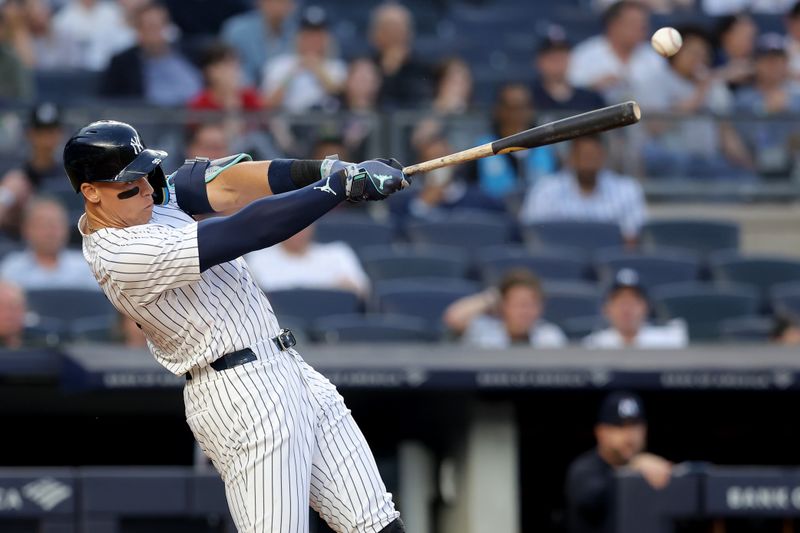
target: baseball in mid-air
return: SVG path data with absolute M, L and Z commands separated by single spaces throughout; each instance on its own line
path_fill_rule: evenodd
M 669 27 L 662 27 L 655 32 L 651 39 L 651 43 L 656 52 L 665 57 L 670 57 L 676 54 L 682 45 L 682 38 L 680 33 L 675 28 Z

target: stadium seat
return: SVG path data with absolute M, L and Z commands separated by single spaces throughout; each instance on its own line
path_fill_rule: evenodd
M 718 285 L 696 282 L 665 285 L 653 289 L 651 295 L 656 313 L 663 319 L 682 318 L 687 322 L 690 339 L 696 341 L 718 340 L 721 336 L 721 323 L 727 319 L 757 315 L 760 300 L 758 290 L 751 286 L 735 284 Z
M 473 256 L 478 249 L 490 246 L 507 243 L 511 235 L 511 223 L 506 217 L 489 215 L 480 213 L 469 214 L 459 214 L 442 221 L 410 221 L 406 227 L 406 232 L 410 241 L 417 246 L 444 245 L 461 248 L 465 252 Z
M 440 330 L 442 316 L 445 310 L 451 303 L 460 298 L 477 292 L 482 289 L 479 284 L 464 280 L 445 280 L 433 278 L 425 279 L 392 280 L 376 283 L 373 291 L 376 310 L 383 313 L 401 314 L 417 317 L 425 321 L 433 329 Z
M 393 279 L 426 277 L 461 278 L 465 277 L 469 266 L 466 256 L 461 249 L 444 246 L 431 246 L 423 248 L 413 248 L 397 246 L 377 246 L 362 249 L 359 254 L 363 267 L 373 282 Z
M 85 70 L 36 70 L 34 73 L 35 77 L 36 95 L 40 101 L 49 101 L 59 104 L 72 105 L 83 102 L 89 102 L 97 97 L 102 72 L 96 72 Z
M 679 250 L 663 250 L 644 252 L 632 252 L 625 249 L 613 249 L 599 251 L 594 260 L 599 278 L 603 284 L 608 284 L 619 270 L 629 268 L 635 270 L 639 275 L 640 282 L 648 289 L 664 284 L 686 282 L 698 280 L 700 272 L 700 262 L 696 256 Z
M 578 281 L 586 278 L 589 268 L 586 262 L 573 254 L 556 250 L 547 250 L 531 251 L 519 246 L 496 246 L 482 250 L 480 256 L 476 259 L 483 281 L 487 284 L 496 284 L 507 271 L 517 268 L 523 268 L 531 271 L 543 280 L 556 281 Z
M 742 342 L 763 343 L 769 341 L 771 332 L 774 327 L 774 321 L 771 317 L 756 316 L 754 317 L 747 317 L 735 318 L 724 320 L 720 323 L 721 340 L 728 342 Z
M 775 285 L 770 289 L 770 295 L 771 307 L 776 314 L 784 315 L 794 317 L 800 320 L 800 280 L 796 281 L 788 282 Z
M 593 253 L 603 248 L 620 247 L 624 244 L 621 232 L 618 225 L 614 223 L 569 221 L 554 221 L 550 222 L 539 222 L 523 227 L 523 236 L 526 243 L 533 250 L 545 248 L 555 248 L 579 250 L 584 254 Z
M 78 289 L 38 289 L 26 291 L 27 302 L 30 310 L 43 320 L 58 320 L 63 325 L 62 336 L 67 337 L 71 334 L 72 325 L 77 321 L 83 319 L 92 319 L 98 321 L 105 321 L 110 325 L 115 319 L 118 313 L 101 291 Z
M 607 322 L 600 316 L 594 315 L 586 317 L 577 317 L 564 320 L 559 324 L 562 330 L 571 341 L 580 341 L 590 334 L 608 326 Z
M 338 290 L 316 289 L 287 289 L 285 290 L 270 291 L 267 295 L 280 323 L 284 315 L 297 317 L 307 323 L 332 315 L 355 313 L 360 311 L 361 305 L 357 296 L 353 292 Z
M 800 281 L 800 261 L 783 257 L 767 256 L 742 256 L 736 253 L 720 252 L 710 256 L 709 263 L 714 279 L 725 282 L 745 283 L 757 287 L 765 298 L 769 296 L 771 288 L 777 284 Z
M 69 326 L 69 334 L 71 339 L 77 341 L 101 343 L 107 343 L 116 341 L 115 337 L 116 317 L 110 316 L 104 316 L 83 318 L 74 320 Z
M 0 236 L 0 262 L 8 253 L 19 251 L 23 249 L 23 246 L 19 242 Z
M 725 221 L 703 220 L 659 220 L 648 222 L 644 227 L 641 234 L 641 246 L 645 249 L 652 249 L 662 247 L 681 248 L 705 255 L 715 251 L 739 249 L 740 231 L 737 224 Z
M 348 244 L 355 250 L 368 246 L 384 245 L 392 242 L 395 232 L 393 226 L 389 223 L 375 220 L 366 215 L 358 214 L 342 214 L 336 213 L 321 219 L 314 225 L 315 233 L 314 240 L 323 243 L 342 241 Z
M 544 311 L 544 318 L 559 325 L 566 324 L 568 320 L 580 318 L 587 320 L 592 317 L 599 317 L 601 298 L 600 292 L 594 285 L 578 282 L 549 282 L 544 285 L 545 300 Z
M 389 314 L 369 314 L 367 315 L 339 315 L 327 317 L 314 323 L 313 330 L 316 338 L 327 343 L 394 343 L 398 342 L 419 343 L 434 342 L 438 336 L 420 317 Z

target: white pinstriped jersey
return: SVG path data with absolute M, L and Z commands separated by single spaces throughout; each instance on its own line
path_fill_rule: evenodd
M 176 375 L 181 375 L 194 367 L 203 367 L 222 355 L 254 345 L 257 341 L 275 337 L 279 332 L 279 325 L 269 302 L 254 280 L 243 258 L 213 266 L 200 274 L 197 235 L 197 223 L 178 207 L 172 188 L 169 201 L 165 206 L 155 206 L 149 223 L 125 228 L 105 228 L 87 234 L 84 214 L 78 223 L 83 239 L 83 253 L 102 290 L 117 309 L 137 322 L 146 336 L 151 351 L 159 363 Z M 265 343 L 274 351 L 272 343 Z

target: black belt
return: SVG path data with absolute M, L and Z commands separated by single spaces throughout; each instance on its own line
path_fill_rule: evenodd
M 258 358 L 251 348 L 247 348 L 228 353 L 209 364 L 216 371 L 223 371 L 244 364 L 254 361 Z M 287 329 L 282 329 L 277 337 L 270 339 L 280 351 L 284 351 L 296 345 L 296 339 L 291 331 Z M 185 377 L 188 382 L 192 379 L 190 372 L 186 372 Z

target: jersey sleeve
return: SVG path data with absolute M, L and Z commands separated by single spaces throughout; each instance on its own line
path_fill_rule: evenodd
M 162 293 L 198 281 L 201 277 L 199 261 L 197 233 L 197 223 L 191 223 L 179 228 L 156 224 L 137 226 L 117 231 L 109 231 L 102 244 L 98 244 L 101 250 L 100 256 L 102 264 L 115 288 L 131 301 L 141 304 L 147 304 L 158 298 Z

